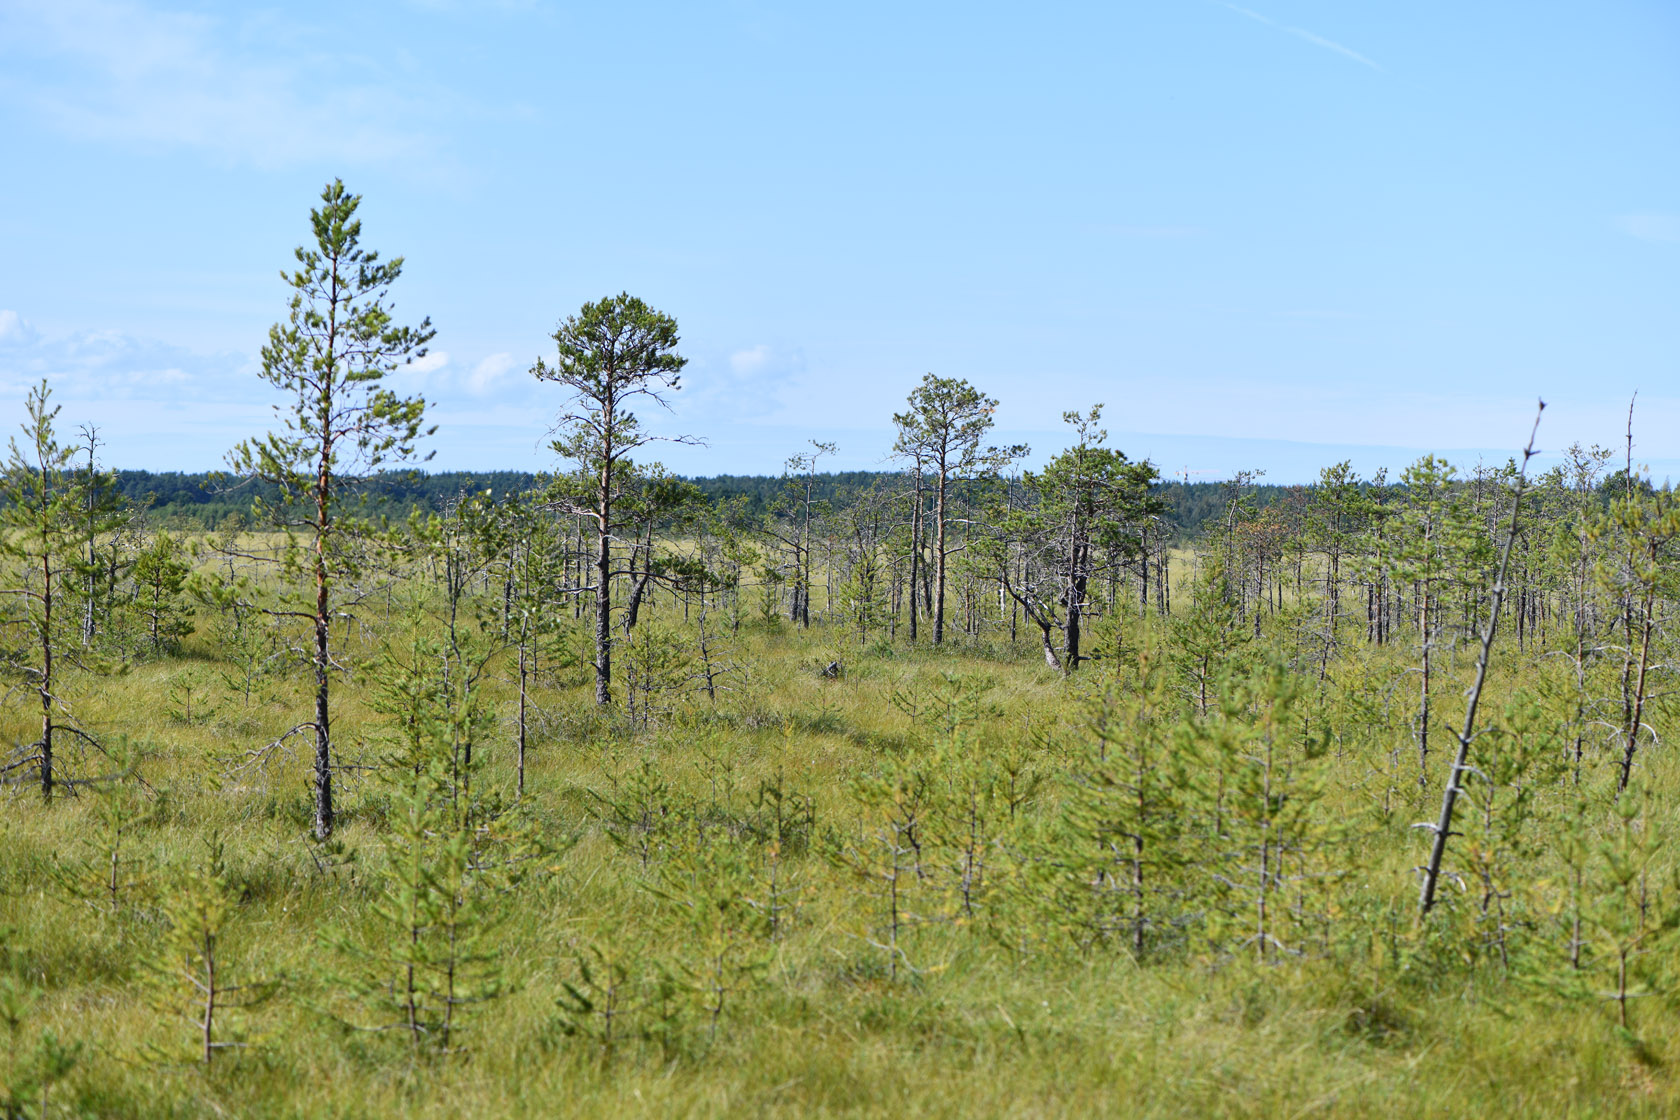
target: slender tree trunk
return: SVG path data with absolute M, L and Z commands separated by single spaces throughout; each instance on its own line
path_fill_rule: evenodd
M 1631 770 L 1637 747 L 1638 736 L 1642 723 L 1650 645 L 1653 627 L 1651 611 L 1654 604 L 1648 598 L 1644 605 L 1641 643 L 1636 686 L 1631 717 L 1627 722 L 1626 736 L 1619 774 L 1618 794 L 1627 788 L 1631 777 Z
M 623 624 L 626 635 L 629 636 L 638 622 L 641 605 L 644 601 L 652 578 L 652 559 L 653 553 L 652 528 L 651 523 L 647 530 L 645 546 L 633 551 L 630 566 L 635 582 L 627 599 Z M 639 575 L 634 575 L 639 554 L 643 559 L 643 569 Z M 653 604 L 649 601 L 650 610 Z
M 49 804 L 53 798 L 55 781 L 53 747 L 52 691 L 53 685 L 52 610 L 53 603 L 51 559 L 44 544 L 42 559 L 43 582 L 42 597 L 42 673 L 40 691 L 42 713 L 41 764 L 40 768 L 43 799 Z
M 1071 601 L 1071 596 L 1066 619 L 1064 648 L 1066 668 L 1070 671 L 1077 669 L 1082 658 L 1080 647 L 1082 637 L 1081 624 L 1082 613 L 1078 603 Z
M 203 1047 L 202 1060 L 207 1065 L 211 1062 L 214 1052 L 213 1029 L 217 990 L 215 948 L 214 936 L 206 931 L 204 938 L 204 951 L 206 975 L 204 1014 L 201 1026 Z
M 892 571 L 892 580 L 889 595 L 890 602 L 887 628 L 889 641 L 895 641 L 900 606 L 902 582 L 902 571 L 895 562 Z
M 919 470 L 913 492 L 913 503 L 911 523 L 911 547 L 908 580 L 908 615 L 909 641 L 914 644 L 918 636 L 918 581 L 922 542 L 922 507 Z
M 328 509 L 328 460 L 324 452 L 321 462 L 317 494 L 317 530 L 315 543 L 314 572 L 316 588 L 314 669 L 315 675 L 316 775 L 315 835 L 318 840 L 329 838 L 334 826 L 330 732 L 329 686 L 330 678 L 330 620 L 329 583 L 325 555 Z
M 596 668 L 596 705 L 604 708 L 611 703 L 610 683 L 611 679 L 610 590 L 610 539 L 604 528 L 598 535 L 595 564 L 597 584 L 595 622 Z
M 1426 593 L 1420 599 L 1420 626 L 1422 633 L 1419 740 L 1419 786 L 1427 786 L 1427 761 L 1429 749 L 1431 682 L 1431 650 L 1432 644 L 1428 620 L 1429 599 Z
M 1035 618 L 1034 620 L 1040 628 L 1045 662 L 1048 667 L 1060 673 L 1065 672 L 1064 666 L 1056 653 L 1052 639 L 1052 627 L 1046 622 Z
M 517 796 L 523 798 L 525 787 L 527 737 L 528 685 L 528 673 L 527 636 L 522 635 L 519 647 L 519 696 L 517 742 Z
M 599 709 L 611 705 L 611 639 L 610 626 L 611 602 L 611 488 L 612 448 L 609 441 L 602 459 L 597 506 L 597 532 L 595 566 L 596 583 L 595 658 L 596 705 Z M 609 424 L 604 426 L 610 431 L 611 418 L 609 413 Z
M 1149 555 L 1147 531 L 1140 533 L 1139 573 L 1140 579 L 1140 618 L 1147 615 L 1149 604 L 1149 571 L 1150 559 Z
M 1075 545 L 1073 563 L 1074 571 L 1068 585 L 1068 600 L 1066 606 L 1065 645 L 1065 665 L 1068 672 L 1076 671 L 1084 658 L 1081 651 L 1083 606 L 1088 590 L 1088 544 Z
M 811 506 L 811 488 L 808 480 L 806 490 L 800 533 L 800 544 L 795 558 L 798 574 L 798 593 L 796 601 L 796 614 L 794 620 L 803 628 L 809 628 L 809 605 L 811 570 L 810 510 Z
M 936 586 L 933 609 L 934 619 L 934 632 L 933 641 L 936 646 L 942 644 L 944 628 L 946 573 L 946 517 L 945 513 L 947 482 L 945 469 L 942 462 L 939 476 L 936 503 Z
M 95 607 L 98 580 L 95 526 L 95 485 L 93 436 L 90 436 L 87 481 L 87 554 L 86 599 L 82 624 L 82 640 L 84 647 L 90 643 L 94 635 Z

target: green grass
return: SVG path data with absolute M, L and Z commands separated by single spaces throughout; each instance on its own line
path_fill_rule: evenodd
M 748 675 L 715 706 L 688 698 L 647 732 L 595 717 L 580 670 L 564 669 L 539 690 L 525 812 L 555 850 L 518 890 L 501 899 L 495 938 L 511 990 L 472 1013 L 462 1053 L 415 1056 L 397 1034 L 348 1031 L 333 1016 L 348 1011 L 323 934 L 366 930 L 382 851 L 375 779 L 345 774 L 341 839 L 356 861 L 325 869 L 309 840 L 308 744 L 254 769 L 239 761 L 306 716 L 306 681 L 298 672 L 276 683 L 273 700 L 247 709 L 218 685 L 216 714 L 189 727 L 168 711 L 170 685 L 191 670 L 211 681 L 218 659 L 200 629 L 179 656 L 111 676 L 77 676 L 64 691 L 85 725 L 134 744 L 162 811 L 132 841 L 164 883 L 213 830 L 225 840 L 238 904 L 225 949 L 234 971 L 285 978 L 280 993 L 242 1019 L 245 1046 L 204 1067 L 192 1061 L 192 1028 L 145 977 L 161 935 L 157 909 L 138 896 L 116 917 L 65 893 L 48 873 L 55 862 L 99 857 L 96 791 L 43 806 L 25 789 L 0 800 L 0 972 L 43 990 L 7 1059 L 14 1071 L 42 1028 L 81 1045 L 78 1062 L 50 1096 L 51 1114 L 162 1116 L 1184 1116 L 1669 1116 L 1680 1114 L 1680 1010 L 1667 995 L 1638 1000 L 1632 1032 L 1619 1031 L 1607 1004 L 1549 994 L 1546 968 L 1464 962 L 1458 949 L 1475 918 L 1457 902 L 1431 934 L 1410 922 L 1422 838 L 1407 826 L 1434 813 L 1441 779 L 1419 792 L 1411 773 L 1405 701 L 1380 725 L 1359 724 L 1344 699 L 1364 679 L 1410 688 L 1404 651 L 1355 652 L 1336 664 L 1328 717 L 1339 722 L 1321 816 L 1352 825 L 1332 855 L 1350 874 L 1337 889 L 1329 947 L 1263 965 L 1246 952 L 1166 951 L 1137 962 L 1120 945 L 1078 950 L 1032 914 L 1027 880 L 1002 869 L 990 919 L 958 920 L 947 888 L 917 887 L 904 971 L 892 981 L 872 937 L 879 895 L 809 849 L 784 854 L 805 893 L 785 939 L 754 944 L 765 970 L 728 999 L 715 1039 L 691 1007 L 673 1041 L 629 1041 L 612 1052 L 565 1032 L 557 1000 L 587 946 L 618 947 L 647 970 L 680 967 L 693 949 L 677 909 L 649 888 L 677 839 L 648 868 L 611 842 L 589 807 L 648 759 L 685 802 L 742 816 L 765 781 L 812 799 L 819 839 L 857 837 L 866 813 L 851 791 L 855 777 L 933 749 L 892 696 L 936 696 L 950 674 L 986 685 L 973 751 L 1021 751 L 1047 782 L 1022 812 L 1021 836 L 1058 818 L 1085 718 L 1079 698 L 1106 670 L 1065 682 L 1043 668 L 1034 639 L 874 654 L 827 630 L 743 633 L 735 653 Z M 335 730 L 343 758 L 369 758 L 369 679 L 383 620 L 374 620 L 335 690 Z M 485 780 L 505 792 L 512 787 L 508 683 L 489 686 L 501 717 Z M 1671 825 L 1680 778 L 1667 752 L 1652 757 L 1653 827 Z M 1544 662 L 1501 650 L 1496 699 L 1545 677 Z M 1546 897 L 1556 870 L 1542 852 L 1515 889 Z M 31 736 L 30 709 L 14 696 L 0 730 L 22 742 Z M 1443 677 L 1437 703 L 1454 711 L 1457 685 Z M 838 657 L 844 678 L 824 681 L 815 670 Z M 763 844 L 718 840 L 763 861 Z M 1392 949 L 1374 952 L 1377 929 L 1393 929 Z

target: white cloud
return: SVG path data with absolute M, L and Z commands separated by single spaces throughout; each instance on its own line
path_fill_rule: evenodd
M 1645 213 L 1619 216 L 1615 223 L 1624 233 L 1642 240 L 1667 243 L 1680 242 L 1680 216 L 1657 213 Z
M 245 15 L 236 22 L 195 12 L 164 12 L 120 0 L 22 0 L 0 6 L 0 57 L 8 60 L 0 98 L 19 102 L 65 132 L 82 138 L 142 146 L 156 144 L 204 149 L 238 162 L 273 168 L 318 160 L 359 164 L 423 160 L 435 146 L 418 123 L 433 109 L 398 91 L 417 85 L 379 67 L 366 56 L 350 57 L 307 29 L 276 26 L 273 16 Z M 250 43 L 287 47 L 278 55 L 253 53 Z
M 768 345 L 760 344 L 749 349 L 740 350 L 731 354 L 729 360 L 731 368 L 736 374 L 749 375 L 760 372 L 769 364 L 771 357 L 771 349 Z
M 237 353 L 203 354 L 155 340 L 108 330 L 84 330 L 58 337 L 43 337 L 14 311 L 0 311 L 0 395 L 19 396 L 44 378 L 55 391 L 70 399 L 189 400 L 248 401 L 259 387 L 252 362 Z
M 423 357 L 410 362 L 407 367 L 411 371 L 422 374 L 427 374 L 438 371 L 449 364 L 449 355 L 446 351 L 436 350 L 431 350 Z
M 0 309 L 0 346 L 21 346 L 34 342 L 38 336 L 31 324 L 15 311 L 6 309 Z
M 119 331 L 88 329 L 42 336 L 16 311 L 0 311 L 0 429 L 22 417 L 21 402 L 30 389 L 46 379 L 55 403 L 64 407 L 59 426 L 66 433 L 85 421 L 97 425 L 106 444 L 105 461 L 124 467 L 201 470 L 214 467 L 232 444 L 274 427 L 270 405 L 285 400 L 259 377 L 257 362 L 239 353 L 205 353 Z M 385 384 L 401 394 L 424 393 L 429 418 L 448 432 L 427 446 L 446 453 L 455 468 L 508 463 L 507 454 L 522 454 L 520 432 L 527 433 L 532 466 L 546 461 L 546 419 L 524 400 L 538 386 L 509 384 L 518 365 L 512 353 L 498 352 L 471 363 L 456 362 L 446 350 L 433 350 L 424 358 L 398 370 Z
M 483 395 L 512 369 L 514 362 L 511 353 L 499 352 L 488 356 L 476 364 L 467 379 L 467 387 L 474 395 Z
M 788 407 L 783 397 L 799 394 L 808 367 L 803 350 L 763 342 L 709 360 L 706 356 L 697 357 L 684 376 L 681 400 L 676 403 L 685 423 L 718 421 L 754 423 L 783 411 Z

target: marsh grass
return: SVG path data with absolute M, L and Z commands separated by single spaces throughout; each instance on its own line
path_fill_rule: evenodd
M 206 616 L 176 655 L 113 675 L 72 677 L 65 694 L 84 724 L 127 743 L 151 808 L 126 839 L 127 858 L 153 880 L 117 911 L 63 890 L 53 869 L 103 858 L 97 785 L 48 807 L 23 790 L 0 799 L 0 971 L 42 993 L 17 1028 L 25 1043 L 48 1031 L 82 1048 L 49 1097 L 51 1115 L 378 1117 L 511 1116 L 1669 1116 L 1680 1114 L 1680 1010 L 1666 994 L 1638 1000 L 1635 1028 L 1623 1032 L 1601 1000 L 1574 1000 L 1463 954 L 1465 907 L 1448 898 L 1452 920 L 1419 932 L 1411 918 L 1423 843 L 1408 827 L 1436 796 L 1390 766 L 1410 732 L 1361 683 L 1405 673 L 1404 651 L 1360 651 L 1341 662 L 1327 784 L 1316 812 L 1348 824 L 1334 854 L 1348 874 L 1338 890 L 1330 951 L 1255 963 L 1248 955 L 1179 953 L 1139 962 L 1120 946 L 1080 951 L 1017 905 L 1029 887 L 1002 869 L 980 917 L 959 921 L 946 888 L 915 883 L 897 977 L 877 946 L 878 896 L 821 853 L 822 844 L 865 839 L 870 819 L 856 780 L 934 752 L 931 712 L 961 693 L 976 698 L 972 750 L 1019 753 L 1046 778 L 1016 810 L 1023 838 L 1059 819 L 1086 709 L 1079 701 L 1107 668 L 1067 681 L 1046 670 L 1024 630 L 1018 647 L 955 635 L 942 651 L 850 641 L 821 628 L 746 628 L 735 640 L 745 679 L 716 702 L 686 695 L 642 730 L 592 711 L 592 682 L 575 666 L 538 679 L 522 813 L 553 845 L 539 872 L 494 900 L 506 993 L 476 1011 L 454 1054 L 419 1058 L 398 1039 L 344 1026 L 329 963 L 331 937 L 366 933 L 387 807 L 367 773 L 377 719 L 366 703 L 383 620 L 353 630 L 334 698 L 342 775 L 342 826 L 329 847 L 308 840 L 312 807 L 305 745 L 264 749 L 306 716 L 310 682 L 294 667 L 252 705 L 220 685 L 211 714 L 185 720 L 178 709 L 183 673 L 202 683 L 224 668 Z M 192 1029 L 149 999 L 142 975 L 162 939 L 157 892 L 213 831 L 222 838 L 235 908 L 221 950 L 233 971 L 279 978 L 278 994 L 245 1014 L 241 1048 L 204 1063 L 161 1061 Z M 800 887 L 775 939 L 750 935 L 763 968 L 738 980 L 711 1030 L 696 998 L 670 987 L 695 968 L 700 941 L 679 889 L 658 874 L 698 831 L 720 837 L 749 879 L 766 875 L 770 849 Z M 633 1007 L 611 1052 L 567 1026 L 563 997 L 592 953 L 625 961 Z M 486 687 L 501 716 L 482 781 L 507 795 L 514 783 L 508 672 Z M 1663 825 L 1672 824 L 1680 777 L 1668 752 L 1652 752 L 1645 776 Z M 1505 698 L 1550 670 L 1512 655 L 1496 660 L 1489 695 Z M 0 711 L 0 733 L 26 741 L 29 715 L 15 704 Z M 778 804 L 809 815 L 803 836 L 771 824 Z M 11 1077 L 29 1061 L 20 1042 L 0 1066 Z M 80 772 L 100 776 L 108 761 L 82 753 Z M 814 671 L 836 659 L 846 667 L 837 680 Z

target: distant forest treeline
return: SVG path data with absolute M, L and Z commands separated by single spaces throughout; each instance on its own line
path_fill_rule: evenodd
M 234 513 L 250 519 L 253 499 L 261 493 L 273 497 L 273 488 L 207 473 L 117 471 L 118 489 L 129 502 L 146 507 L 163 524 L 213 530 Z M 368 487 L 377 511 L 396 519 L 406 518 L 414 509 L 441 513 L 461 493 L 490 489 L 499 495 L 529 490 L 538 479 L 534 473 L 513 471 L 450 472 L 398 472 L 380 479 Z M 1167 517 L 1182 535 L 1192 534 L 1222 509 L 1228 483 L 1164 481 L 1156 491 L 1168 504 Z M 763 514 L 786 483 L 781 475 L 718 475 L 687 478 L 714 502 L 744 497 L 748 514 Z M 817 474 L 814 481 L 814 497 L 841 509 L 853 495 L 878 482 L 898 477 L 894 472 L 848 471 Z M 1279 485 L 1250 485 L 1245 490 L 1251 502 L 1262 508 L 1299 488 Z

